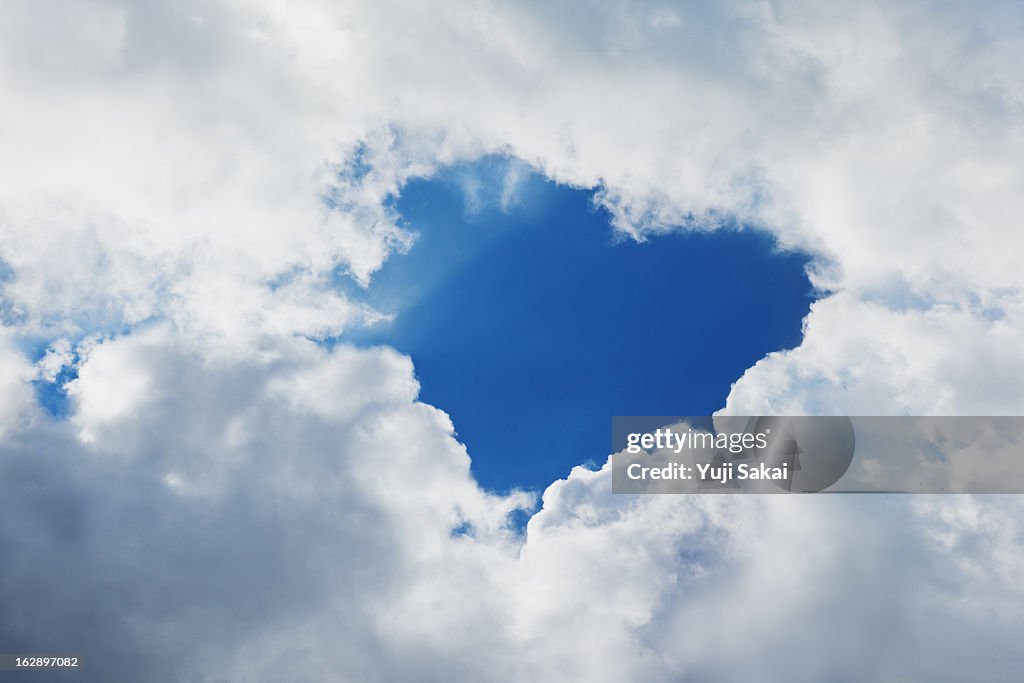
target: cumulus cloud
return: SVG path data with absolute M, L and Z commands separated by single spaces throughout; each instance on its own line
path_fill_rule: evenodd
M 27 419 L 36 412 L 29 383 L 35 375 L 32 365 L 23 357 L 9 334 L 1 334 L 0 339 L 0 438 L 4 437 L 12 430 L 16 429 L 23 420 Z
M 1021 213 L 1021 104 L 1019 14 L 1011 2 L 940 11 L 915 3 L 847 6 L 800 2 L 670 5 L 650 1 L 558 9 L 544 3 L 426 6 L 311 1 L 284 7 L 253 1 L 217 4 L 80 3 L 75 18 L 49 3 L 14 3 L 0 76 L 5 92 L 0 217 L 3 257 L 15 276 L 3 286 L 10 317 L 25 329 L 72 338 L 99 327 L 112 332 L 154 317 L 172 317 L 208 346 L 255 349 L 267 335 L 331 336 L 371 315 L 332 289 L 332 277 L 342 272 L 366 283 L 388 254 L 411 243 L 385 202 L 411 175 L 428 174 L 440 164 L 496 152 L 517 156 L 557 181 L 596 189 L 618 227 L 637 236 L 675 228 L 715 229 L 727 216 L 769 228 L 783 243 L 815 254 L 814 283 L 824 291 L 845 292 L 830 307 L 876 303 L 891 311 L 913 304 L 903 320 L 924 331 L 934 310 L 952 308 L 982 325 L 989 314 L 1021 307 L 1016 219 Z M 901 367 L 875 366 L 874 378 L 896 392 Z M 1006 347 L 1021 346 L 1019 320 L 1005 316 Z M 824 345 L 850 343 L 846 331 L 830 333 Z M 805 373 L 812 362 L 799 350 L 789 357 Z M 825 328 L 818 308 L 807 321 L 817 335 Z M 939 397 L 927 410 L 942 411 L 951 399 Z M 759 392 L 763 374 L 744 380 Z
M 322 348 L 306 341 L 294 345 L 273 362 L 251 361 L 213 372 L 201 356 L 183 350 L 166 328 L 101 343 L 85 360 L 74 394 L 76 401 L 99 400 L 114 374 L 147 376 L 148 398 L 129 413 L 77 411 L 77 424 L 40 417 L 0 447 L 4 561 L 0 566 L 3 600 L 0 637 L 14 648 L 50 647 L 86 652 L 93 680 L 322 680 L 329 677 L 380 680 L 677 680 L 681 677 L 717 678 L 817 680 L 843 670 L 852 678 L 915 674 L 925 665 L 940 679 L 995 671 L 1016 646 L 1011 627 L 1021 619 L 1014 578 L 1020 532 L 1013 509 L 991 501 L 906 503 L 894 500 L 609 495 L 610 469 L 579 469 L 550 487 L 523 535 L 509 525 L 510 512 L 533 504 L 529 494 L 498 496 L 480 490 L 469 473 L 469 458 L 444 413 L 418 402 L 409 360 L 389 349 Z M 377 377 L 377 391 L 365 389 L 365 372 Z M 312 377 L 322 401 L 309 401 Z M 926 617 L 939 620 L 944 630 L 929 629 Z
M 320 348 L 316 344 L 378 314 L 341 294 L 340 277 L 365 285 L 389 255 L 415 245 L 388 203 L 407 180 L 456 161 L 503 153 L 562 183 L 594 189 L 620 230 L 639 239 L 673 229 L 715 230 L 728 218 L 774 231 L 783 247 L 807 250 L 820 292 L 799 348 L 767 357 L 738 379 L 725 410 L 734 413 L 1020 413 L 1024 338 L 1019 270 L 1022 169 L 1022 14 L 1011 2 L 941 8 L 921 3 L 503 3 L 299 2 L 137 3 L 97 0 L 75 3 L 11 2 L 0 25 L 0 321 L 0 412 L 2 637 L 9 651 L 58 648 L 86 650 L 96 680 L 408 680 L 629 680 L 825 678 L 1008 677 L 1021 620 L 1019 507 L 1013 499 L 735 499 L 610 496 L 609 471 L 578 469 L 549 488 L 522 536 L 508 525 L 508 513 L 530 503 L 526 494 L 492 495 L 477 488 L 447 416 L 420 402 L 410 360 L 389 349 Z M 52 381 L 73 365 L 68 421 L 55 421 L 35 404 L 31 381 Z M 500 194 L 513 211 L 514 177 Z
M 1021 306 L 1008 295 L 1005 307 L 995 312 L 976 304 L 960 306 L 949 303 L 921 306 L 889 305 L 878 300 L 860 299 L 850 292 L 843 292 L 812 304 L 812 312 L 805 321 L 803 343 L 795 350 L 772 353 L 748 370 L 729 395 L 727 410 L 735 414 L 836 414 L 979 415 L 1020 414 L 1024 396 L 1019 383 L 1006 380 L 1024 374 L 1024 360 L 1018 352 L 1020 331 L 1024 328 Z

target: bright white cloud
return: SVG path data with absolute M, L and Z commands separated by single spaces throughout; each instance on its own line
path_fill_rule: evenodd
M 73 19 L 53 4 L 14 3 L 1 76 L 7 104 L 1 115 L 0 250 L 15 276 L 3 289 L 22 327 L 72 335 L 168 315 L 207 344 L 247 350 L 281 333 L 329 337 L 368 314 L 333 292 L 329 275 L 338 268 L 366 281 L 391 251 L 409 243 L 382 202 L 411 174 L 428 173 L 439 164 L 492 152 L 516 154 L 555 180 L 596 188 L 620 227 L 637 235 L 681 225 L 710 230 L 726 215 L 769 227 L 784 243 L 816 253 L 815 282 L 856 302 L 952 307 L 982 323 L 987 312 L 1021 307 L 1016 217 L 1021 215 L 1022 156 L 1020 15 L 1012 3 L 991 2 L 970 11 L 913 4 L 836 6 L 794 2 L 691 5 L 674 9 L 662 3 L 606 4 L 567 11 L 540 4 L 391 7 L 385 3 L 292 2 L 285 6 L 251 2 L 139 7 L 131 3 L 80 4 Z M 1003 322 L 1008 344 L 1022 348 L 1019 321 L 1009 316 Z M 831 332 L 824 345 L 849 343 L 848 332 Z M 904 368 L 875 366 L 879 383 Z M 368 173 L 353 173 L 355 152 Z
M 769 354 L 748 371 L 733 388 L 726 409 L 736 415 L 785 414 L 836 414 L 981 415 L 1019 414 L 1024 401 L 1022 386 L 1007 379 L 1024 375 L 1024 359 L 1019 352 L 1024 320 L 1021 306 L 1008 298 L 1006 307 L 994 311 L 978 305 L 937 304 L 919 307 L 857 297 L 848 291 L 814 303 L 811 315 L 806 319 L 803 344 L 793 350 Z
M 767 357 L 739 379 L 726 407 L 731 412 L 1021 413 L 1024 337 L 1020 268 L 1024 138 L 1022 134 L 1024 19 L 1014 2 L 938 8 L 924 3 L 458 3 L 308 2 L 132 3 L 7 2 L 0 28 L 0 316 L 0 447 L 4 642 L 85 645 L 137 679 L 581 680 L 676 680 L 680 677 L 817 680 L 850 670 L 853 678 L 925 678 L 1006 677 L 1021 617 L 1019 508 L 1013 500 L 736 500 L 610 497 L 606 472 L 578 470 L 549 489 L 524 541 L 502 527 L 506 514 L 525 500 L 480 492 L 446 415 L 418 402 L 410 361 L 389 350 L 320 349 L 301 338 L 326 338 L 374 314 L 336 292 L 332 279 L 345 272 L 365 284 L 389 254 L 411 243 L 385 202 L 409 177 L 489 153 L 512 154 L 557 181 L 595 189 L 621 229 L 637 236 L 674 228 L 715 229 L 724 215 L 760 225 L 815 256 L 814 283 L 837 294 L 814 305 L 800 348 Z M 55 424 L 35 407 L 29 381 L 53 376 L 80 356 L 69 422 Z M 24 350 L 40 340 L 52 349 L 34 369 Z

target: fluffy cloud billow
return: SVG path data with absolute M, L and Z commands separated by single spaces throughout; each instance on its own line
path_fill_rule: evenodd
M 535 509 L 531 493 L 494 494 L 478 487 L 448 416 L 421 401 L 412 361 L 395 350 L 323 343 L 382 314 L 344 294 L 339 279 L 365 287 L 388 257 L 416 245 L 391 204 L 407 182 L 456 162 L 502 153 L 559 182 L 593 190 L 619 230 L 637 240 L 668 230 L 715 230 L 732 221 L 773 231 L 782 246 L 812 254 L 811 277 L 822 297 L 807 316 L 801 346 L 767 356 L 737 380 L 724 410 L 735 413 L 1021 414 L 1024 337 L 1019 262 L 1023 186 L 1024 18 L 1014 2 L 958 7 L 911 3 L 535 3 L 265 2 L 141 3 L 95 1 L 5 3 L 0 34 L 0 636 L 6 652 L 64 649 L 88 652 L 90 680 L 718 680 L 1009 679 L 1020 659 L 1013 636 L 1022 626 L 1020 502 L 1013 497 L 735 499 L 610 495 L 610 470 L 577 468 L 546 490 L 524 530 L 512 522 L 518 511 Z M 55 418 L 39 404 L 39 387 L 66 395 L 68 416 Z
M 1012 549 L 1019 532 L 1017 502 L 935 499 L 909 505 L 902 500 L 610 496 L 610 469 L 576 471 L 544 492 L 543 506 L 520 535 L 508 523 L 510 512 L 533 505 L 529 494 L 498 496 L 481 491 L 470 478 L 468 457 L 444 413 L 414 400 L 417 389 L 408 360 L 389 349 L 323 349 L 307 341 L 282 350 L 275 362 L 253 361 L 211 369 L 200 356 L 183 350 L 168 330 L 157 327 L 94 348 L 72 390 L 81 408 L 70 423 L 39 417 L 3 445 L 3 640 L 13 646 L 73 648 L 89 653 L 89 676 L 97 680 L 319 680 L 328 679 L 675 680 L 681 677 L 818 679 L 840 668 L 860 677 L 907 675 L 924 670 L 956 679 L 980 670 L 998 674 L 1015 649 L 1015 574 L 1021 559 Z M 146 377 L 146 399 L 129 412 L 84 409 L 108 393 L 112 377 Z

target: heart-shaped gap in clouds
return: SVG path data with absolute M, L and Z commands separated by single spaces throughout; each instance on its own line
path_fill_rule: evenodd
M 468 447 L 477 480 L 488 489 L 542 488 L 577 464 L 601 464 L 608 454 L 612 415 L 707 415 L 723 406 L 732 382 L 768 352 L 796 346 L 814 293 L 805 273 L 808 255 L 779 251 L 767 232 L 730 226 L 712 233 L 683 232 L 664 234 L 641 244 L 613 232 L 607 212 L 594 208 L 593 192 L 555 185 L 511 160 L 492 157 L 472 164 L 453 167 L 431 178 L 408 183 L 394 206 L 418 238 L 407 254 L 392 257 L 363 295 L 379 310 L 395 313 L 394 320 L 348 336 L 359 344 L 386 343 L 412 356 L 422 388 L 421 399 L 450 413 L 460 438 Z

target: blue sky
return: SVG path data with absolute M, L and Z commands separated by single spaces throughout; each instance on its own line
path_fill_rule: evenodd
M 422 400 L 450 413 L 460 439 L 469 447 L 475 476 L 486 487 L 503 491 L 515 487 L 542 488 L 578 464 L 602 463 L 607 455 L 611 415 L 708 415 L 722 407 L 733 381 L 767 352 L 798 345 L 801 322 L 813 297 L 805 272 L 806 255 L 778 251 L 771 236 L 752 229 L 656 236 L 641 244 L 612 231 L 607 212 L 594 207 L 592 192 L 556 185 L 503 158 L 490 157 L 474 164 L 453 167 L 428 180 L 415 180 L 404 188 L 394 207 L 418 238 L 409 253 L 393 257 L 375 277 L 367 296 L 378 308 L 396 313 L 394 321 L 355 336 L 360 343 L 387 343 L 412 357 L 422 388 Z

